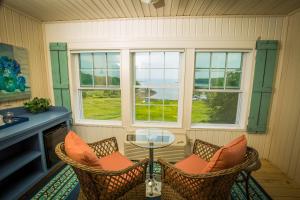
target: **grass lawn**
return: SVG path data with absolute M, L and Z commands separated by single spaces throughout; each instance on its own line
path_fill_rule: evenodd
M 120 120 L 121 118 L 121 100 L 119 97 L 113 98 L 97 98 L 90 96 L 88 96 L 83 99 L 83 114 L 85 119 L 106 120 Z
M 193 101 L 192 108 L 193 112 L 192 113 L 192 123 L 202 123 L 209 122 L 210 120 L 210 115 L 211 109 L 207 104 L 202 101 Z
M 145 105 L 136 105 L 136 120 L 145 121 L 147 121 L 149 116 L 151 121 L 159 121 L 176 122 L 177 120 L 177 112 L 178 108 L 177 105 L 168 106 L 156 105 L 149 105 L 151 106 Z
M 121 101 L 120 97 L 111 98 L 107 97 L 100 98 L 93 96 L 86 96 L 83 100 L 83 110 L 84 110 L 83 114 L 85 119 L 106 120 L 121 120 Z M 165 102 L 165 107 L 162 106 L 155 103 L 149 106 L 145 104 L 146 105 L 136 105 L 136 120 L 146 121 L 148 120 L 149 108 L 150 110 L 150 120 L 154 121 L 158 121 L 177 122 L 177 113 L 178 109 L 177 105 L 172 104 L 175 102 Z M 209 115 L 210 109 L 204 102 L 198 101 L 194 101 L 193 106 L 192 121 L 193 123 L 206 122 L 210 120 Z M 163 117 L 163 111 L 164 113 L 164 120 Z

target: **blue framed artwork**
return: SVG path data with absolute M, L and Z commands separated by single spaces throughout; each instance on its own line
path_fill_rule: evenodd
M 0 102 L 10 101 L 24 99 L 29 99 L 31 95 L 31 92 L 29 78 L 29 60 L 28 53 L 27 49 L 7 44 L 0 43 Z

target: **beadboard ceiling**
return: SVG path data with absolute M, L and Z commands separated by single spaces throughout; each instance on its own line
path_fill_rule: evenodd
M 43 21 L 80 20 L 105 19 L 116 18 L 156 17 L 185 16 L 201 16 L 224 15 L 285 15 L 300 7 L 300 0 L 165 0 L 165 6 L 162 8 L 156 9 L 151 5 L 145 4 L 138 0 L 3 0 L 4 4 L 21 11 Z

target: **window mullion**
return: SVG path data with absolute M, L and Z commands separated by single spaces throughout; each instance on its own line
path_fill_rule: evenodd
M 92 79 L 92 84 L 94 88 L 95 86 L 95 80 L 94 79 L 95 75 L 95 71 L 94 67 L 95 69 L 94 61 L 95 57 L 94 59 L 94 53 L 92 53 L 92 76 L 93 74 Z
M 165 107 L 165 88 L 161 89 L 163 90 L 163 99 L 162 104 L 163 102 L 162 107 L 162 121 L 165 121 L 164 111 Z M 166 72 L 165 59 L 165 52 L 162 54 L 164 55 L 163 58 L 163 62 L 164 66 L 163 67 L 163 73 L 164 85 L 165 87 L 165 80 L 166 82 L 165 76 Z
M 212 59 L 212 53 L 210 53 L 210 59 L 209 68 L 210 66 L 209 71 L 209 89 L 211 89 L 211 75 L 212 65 L 211 67 Z
M 108 57 L 107 53 L 105 53 L 105 57 L 106 67 L 106 89 L 108 86 Z
M 227 65 L 228 57 L 228 53 L 227 51 L 225 58 L 225 68 L 224 72 L 225 70 L 224 74 L 225 72 L 224 77 L 224 87 L 223 85 L 224 91 L 226 89 L 227 85 L 226 86 L 227 82 Z
M 149 98 L 148 103 L 148 121 L 152 120 L 151 119 L 151 105 L 150 107 L 151 101 L 151 90 L 149 87 L 148 92 L 148 100 Z M 149 52 L 148 55 L 148 74 L 149 72 L 148 76 L 148 80 L 151 81 L 151 52 Z

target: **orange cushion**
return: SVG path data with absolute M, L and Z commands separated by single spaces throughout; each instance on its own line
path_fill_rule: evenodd
M 244 160 L 244 156 L 246 152 L 247 146 L 247 141 L 245 135 L 242 135 L 221 148 L 216 152 L 210 160 L 207 165 L 203 170 L 204 173 L 209 172 L 211 172 L 225 169 L 230 168 L 240 163 Z
M 133 165 L 133 162 L 132 162 L 126 157 L 121 154 L 122 153 L 117 152 L 113 152 L 113 153 L 107 156 L 103 157 L 98 160 L 98 164 L 102 167 L 103 170 L 114 171 L 116 171 L 121 170 Z
M 182 160 L 175 164 L 175 167 L 182 170 L 183 171 L 187 173 L 194 174 L 198 174 L 202 173 L 203 170 L 208 163 L 208 162 L 202 159 L 198 156 L 194 154 L 193 154 L 188 157 Z
M 113 152 L 113 153 L 107 156 L 103 157 L 98 160 L 98 164 L 102 166 L 102 169 L 110 171 L 116 171 L 125 169 L 135 164 L 119 152 Z M 105 181 L 105 187 L 107 187 L 107 190 L 111 192 L 117 193 L 123 190 L 127 185 L 133 181 L 135 180 L 133 179 L 132 174 L 128 174 L 126 173 L 121 175 L 108 178 Z M 137 175 L 135 176 L 140 176 L 140 175 L 139 171 L 135 171 L 133 172 Z M 118 184 L 115 183 L 118 182 Z
M 97 167 L 101 167 L 98 163 L 98 158 L 91 148 L 77 135 L 72 131 L 69 131 L 66 137 L 65 138 L 65 150 L 67 155 L 72 159 L 80 163 L 85 165 Z

